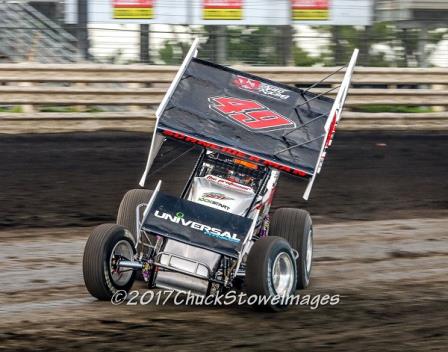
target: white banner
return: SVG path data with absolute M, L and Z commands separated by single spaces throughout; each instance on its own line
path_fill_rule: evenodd
M 372 18 L 373 0 L 235 0 L 93 0 L 88 2 L 89 12 L 88 17 L 90 23 L 126 23 L 212 25 L 280 25 L 301 24 L 324 25 L 370 25 Z M 66 23 L 76 23 L 76 0 L 65 0 Z

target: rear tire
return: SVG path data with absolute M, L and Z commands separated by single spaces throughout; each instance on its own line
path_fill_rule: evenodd
M 296 285 L 296 264 L 291 247 L 287 241 L 281 237 L 269 236 L 257 240 L 249 252 L 246 265 L 245 287 L 248 298 L 252 295 L 266 298 L 271 297 L 268 303 L 254 305 L 256 308 L 275 311 L 284 310 L 287 306 L 284 301 L 275 303 L 270 300 L 275 296 L 288 297 L 294 293 Z
M 297 269 L 297 289 L 303 289 L 309 286 L 311 274 L 313 251 L 313 232 L 311 216 L 307 211 L 301 209 L 289 208 L 281 208 L 276 210 L 272 218 L 269 229 L 269 234 L 275 236 L 279 236 L 287 240 L 290 244 L 292 248 L 298 252 L 299 256 L 296 263 Z
M 152 196 L 153 192 L 152 190 L 142 189 L 133 189 L 126 192 L 120 204 L 117 216 L 117 224 L 121 225 L 129 230 L 132 234 L 135 242 L 137 241 L 137 237 L 136 228 L 137 225 L 136 220 L 136 209 L 138 205 L 143 204 L 147 204 Z M 136 281 L 145 281 L 141 270 L 137 270 Z M 140 242 L 137 248 L 139 253 L 143 251 L 143 246 Z M 140 238 L 141 242 L 145 241 L 145 237 Z
M 103 224 L 95 228 L 89 238 L 84 249 L 83 264 L 83 273 L 85 285 L 90 294 L 100 300 L 110 300 L 115 293 L 120 290 L 129 291 L 133 284 L 135 277 L 135 271 L 126 269 L 119 271 L 115 271 L 113 265 L 114 259 L 120 256 L 132 261 L 135 254 L 135 247 L 132 235 L 128 230 L 121 226 L 114 224 Z
M 117 224 L 122 226 L 128 229 L 132 233 L 134 237 L 134 242 L 137 238 L 136 229 L 136 209 L 138 205 L 143 204 L 147 204 L 152 196 L 153 191 L 145 189 L 133 189 L 126 192 L 120 204 L 117 216 Z

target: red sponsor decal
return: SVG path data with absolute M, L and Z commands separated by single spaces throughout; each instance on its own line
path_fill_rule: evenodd
M 287 94 L 287 90 L 282 88 L 252 79 L 242 76 L 238 75 L 234 77 L 233 84 L 239 88 L 245 90 L 261 95 L 280 100 L 285 100 L 291 96 Z
M 329 1 L 327 0 L 292 0 L 292 5 L 293 9 L 320 9 L 318 10 L 324 9 L 328 9 L 329 7 Z
M 243 0 L 204 0 L 203 4 L 204 8 L 225 9 L 241 9 L 243 4 Z
M 232 121 L 236 122 L 248 130 L 257 131 L 270 131 L 274 130 L 292 128 L 296 126 L 295 123 L 282 115 L 269 109 L 265 106 L 254 100 L 243 99 L 232 97 L 209 97 L 210 108 L 216 111 Z
M 199 145 L 203 147 L 211 149 L 234 156 L 244 159 L 250 160 L 269 167 L 275 168 L 281 171 L 293 174 L 294 175 L 304 177 L 309 177 L 310 174 L 299 169 L 297 169 L 278 163 L 274 162 L 270 160 L 260 158 L 256 156 L 245 153 L 236 149 L 221 146 L 191 137 L 179 132 L 168 130 L 162 130 L 162 134 L 169 137 L 183 141 Z
M 325 148 L 327 148 L 331 144 L 335 131 L 337 123 L 337 115 L 335 112 L 335 114 L 329 128 L 329 130 L 326 141 L 325 142 Z
M 250 90 L 255 90 L 253 91 L 260 89 L 261 83 L 261 82 L 256 80 L 250 79 L 246 77 L 241 76 L 237 76 L 233 81 L 236 86 L 240 88 Z
M 116 8 L 149 8 L 153 7 L 153 0 L 113 0 L 113 7 Z

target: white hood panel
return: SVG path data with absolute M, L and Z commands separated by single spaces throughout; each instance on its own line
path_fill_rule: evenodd
M 228 212 L 238 215 L 244 215 L 251 203 L 255 194 L 252 188 L 242 185 L 212 175 L 208 175 L 204 177 L 195 177 L 191 189 L 188 199 L 194 202 Z

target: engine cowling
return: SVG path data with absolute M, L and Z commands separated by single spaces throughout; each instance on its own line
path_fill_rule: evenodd
M 204 177 L 195 177 L 193 181 L 190 193 L 188 199 L 195 202 L 218 209 L 238 215 L 244 215 L 251 204 L 255 194 L 252 188 L 212 175 L 208 175 Z

